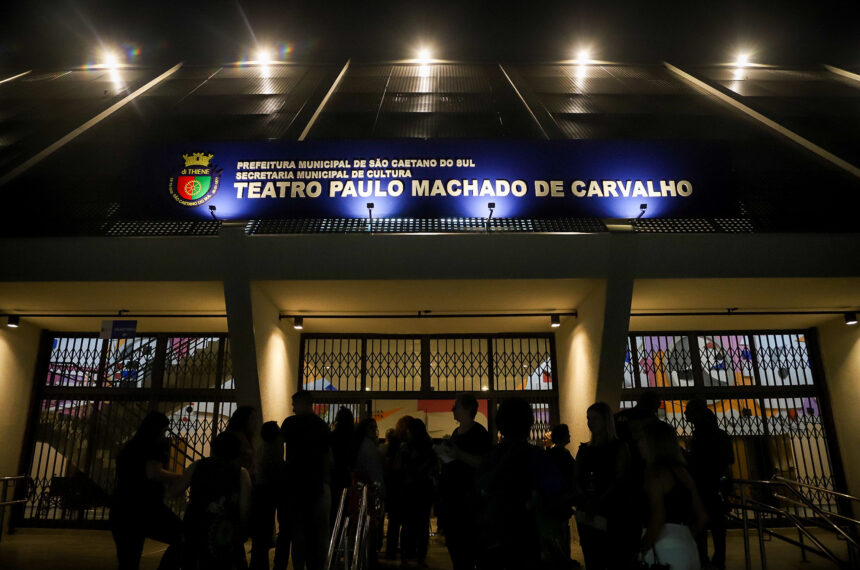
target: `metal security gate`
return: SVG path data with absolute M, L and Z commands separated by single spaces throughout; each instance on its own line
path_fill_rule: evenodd
M 839 477 L 839 459 L 829 441 L 830 421 L 827 398 L 822 396 L 823 384 L 813 330 L 795 330 L 791 331 L 682 332 L 637 333 L 629 336 L 626 356 L 622 408 L 630 408 L 644 389 L 655 389 L 663 401 L 660 412 L 661 418 L 676 427 L 683 442 L 692 435 L 692 429 L 684 417 L 686 402 L 693 398 L 703 398 L 717 415 L 720 428 L 726 431 L 733 441 L 735 456 L 733 476 L 740 479 L 769 479 L 775 475 L 824 489 L 845 488 Z M 832 495 L 807 489 L 808 498 L 821 507 L 837 510 Z
M 45 331 L 42 338 L 35 381 L 35 397 L 22 464 L 27 475 L 27 503 L 16 514 L 16 524 L 26 526 L 53 526 L 96 527 L 105 525 L 109 515 L 109 499 L 115 483 L 115 458 L 121 448 L 135 432 L 142 418 L 151 410 L 160 410 L 170 418 L 171 446 L 170 468 L 180 473 L 191 461 L 207 456 L 213 436 L 225 426 L 236 405 L 234 393 L 229 342 L 225 335 L 153 334 L 127 339 L 101 339 L 91 334 L 52 333 Z M 180 498 L 172 505 L 177 512 L 183 508 L 184 499 Z
M 541 441 L 553 423 L 559 422 L 557 369 L 554 336 L 550 334 L 507 334 L 439 335 L 305 334 L 301 337 L 299 372 L 303 389 L 315 392 L 317 413 L 331 424 L 339 406 L 349 406 L 356 418 L 373 416 L 380 425 L 381 436 L 400 417 L 407 414 L 424 419 L 433 438 L 450 434 L 455 425 L 450 412 L 454 399 L 461 393 L 472 392 L 479 401 L 479 422 L 484 422 L 495 438 L 495 411 L 502 398 L 516 395 L 529 401 L 535 413 L 535 425 L 532 431 L 532 441 Z

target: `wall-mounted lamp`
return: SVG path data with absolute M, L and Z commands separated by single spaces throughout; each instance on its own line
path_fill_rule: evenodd
M 643 203 L 641 204 L 640 205 L 640 212 L 636 219 L 638 219 L 642 218 L 646 212 L 647 208 L 647 203 Z
M 486 219 L 485 229 L 487 233 L 488 231 L 489 233 L 490 222 L 494 212 L 494 210 L 496 206 L 495 202 L 490 202 L 489 201 L 488 206 L 489 213 Z
M 368 212 L 369 227 L 369 231 L 372 235 L 372 223 L 373 221 L 372 212 L 374 208 L 374 203 L 370 202 L 366 204 L 366 205 Z
M 20 319 L 18 315 L 9 315 L 7 318 L 7 327 L 14 328 L 18 328 L 19 326 Z
M 845 324 L 848 325 L 856 325 L 858 321 L 857 322 L 857 317 L 856 312 L 845 312 L 844 315 Z
M 560 317 L 561 316 L 553 314 L 555 315 L 551 315 L 551 326 L 552 328 L 556 328 L 560 327 Z
M 293 328 L 296 330 L 303 330 L 303 317 L 294 317 L 293 322 Z
M 215 205 L 209 205 L 209 211 L 211 216 L 214 220 L 218 221 L 218 219 L 216 215 L 216 209 L 217 209 Z

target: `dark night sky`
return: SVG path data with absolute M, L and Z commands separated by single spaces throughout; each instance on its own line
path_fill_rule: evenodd
M 756 62 L 797 65 L 825 62 L 845 66 L 860 66 L 860 0 L 791 2 L 786 0 L 743 2 L 639 0 L 497 2 L 415 1 L 290 2 L 214 1 L 204 2 L 49 0 L 21 2 L 5 7 L 0 29 L 0 68 L 72 66 L 83 64 L 100 37 L 106 45 L 133 44 L 141 49 L 141 63 L 220 63 L 237 59 L 254 43 L 242 11 L 259 42 L 270 46 L 283 41 L 293 46 L 292 59 L 321 61 L 412 58 L 415 45 L 422 41 L 433 47 L 436 57 L 474 61 L 532 61 L 568 58 L 580 43 L 593 44 L 595 57 L 612 61 L 702 63 L 728 61 L 740 46 L 751 47 L 757 52 Z

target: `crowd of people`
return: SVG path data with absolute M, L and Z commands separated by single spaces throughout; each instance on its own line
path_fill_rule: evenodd
M 553 426 L 548 448 L 530 443 L 534 421 L 531 405 L 520 397 L 503 400 L 494 416 L 501 440 L 495 446 L 487 429 L 475 420 L 479 404 L 472 394 L 461 394 L 451 410 L 458 425 L 450 437 L 434 444 L 422 419 L 403 416 L 381 442 L 374 418 L 356 421 L 348 407 L 339 408 L 332 427 L 314 413 L 312 393 L 301 390 L 292 397 L 294 414 L 278 426 L 276 422 L 263 423 L 255 408 L 240 406 L 211 445 L 211 456 L 193 463 L 180 474 L 168 470 L 167 416 L 152 411 L 117 457 L 117 488 L 110 518 L 120 570 L 137 569 L 146 536 L 168 544 L 159 569 L 247 569 L 245 542 L 251 540 L 250 570 L 270 569 L 270 550 L 274 548 L 274 570 L 286 570 L 291 556 L 294 570 L 323 569 L 343 490 L 367 484 L 384 508 L 387 526 L 380 519 L 370 533 L 371 567 L 378 564 L 377 555 L 413 567 L 426 567 L 432 514 L 444 538 L 454 570 L 513 569 L 568 569 L 582 566 L 571 558 L 571 519 L 575 522 L 587 570 L 667 567 L 676 570 L 725 567 L 725 508 L 723 481 L 733 461 L 731 442 L 704 401 L 690 400 L 685 413 L 695 432 L 682 452 L 675 428 L 657 419 L 660 401 L 654 392 L 645 392 L 635 407 L 613 415 L 608 405 L 598 401 L 586 410 L 591 439 L 579 447 L 575 459 L 567 449 L 571 432 L 565 424 Z M 164 494 L 178 496 L 188 490 L 188 503 L 182 519 L 165 505 Z M 711 532 L 715 552 L 709 557 L 707 531 Z

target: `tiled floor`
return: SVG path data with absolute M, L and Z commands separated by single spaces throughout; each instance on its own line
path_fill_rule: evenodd
M 15 535 L 4 535 L 0 544 L 0 570 L 88 570 L 115 567 L 114 547 L 109 532 L 89 530 L 19 529 Z M 809 562 L 801 563 L 799 549 L 773 539 L 765 544 L 768 568 L 782 570 L 814 570 L 836 568 L 832 564 L 814 555 L 808 555 Z M 441 537 L 432 537 L 428 562 L 430 569 L 448 570 L 451 566 Z M 730 531 L 728 569 L 744 569 L 744 552 L 741 531 Z M 141 570 L 155 570 L 164 548 L 160 543 L 146 541 Z M 821 535 L 823 541 L 841 555 L 845 557 L 845 544 L 834 539 L 828 535 Z M 760 568 L 758 556 L 758 542 L 754 533 L 751 537 L 752 560 L 754 569 Z M 582 560 L 578 544 L 574 543 L 574 558 Z M 397 568 L 398 563 L 386 563 L 384 567 Z

